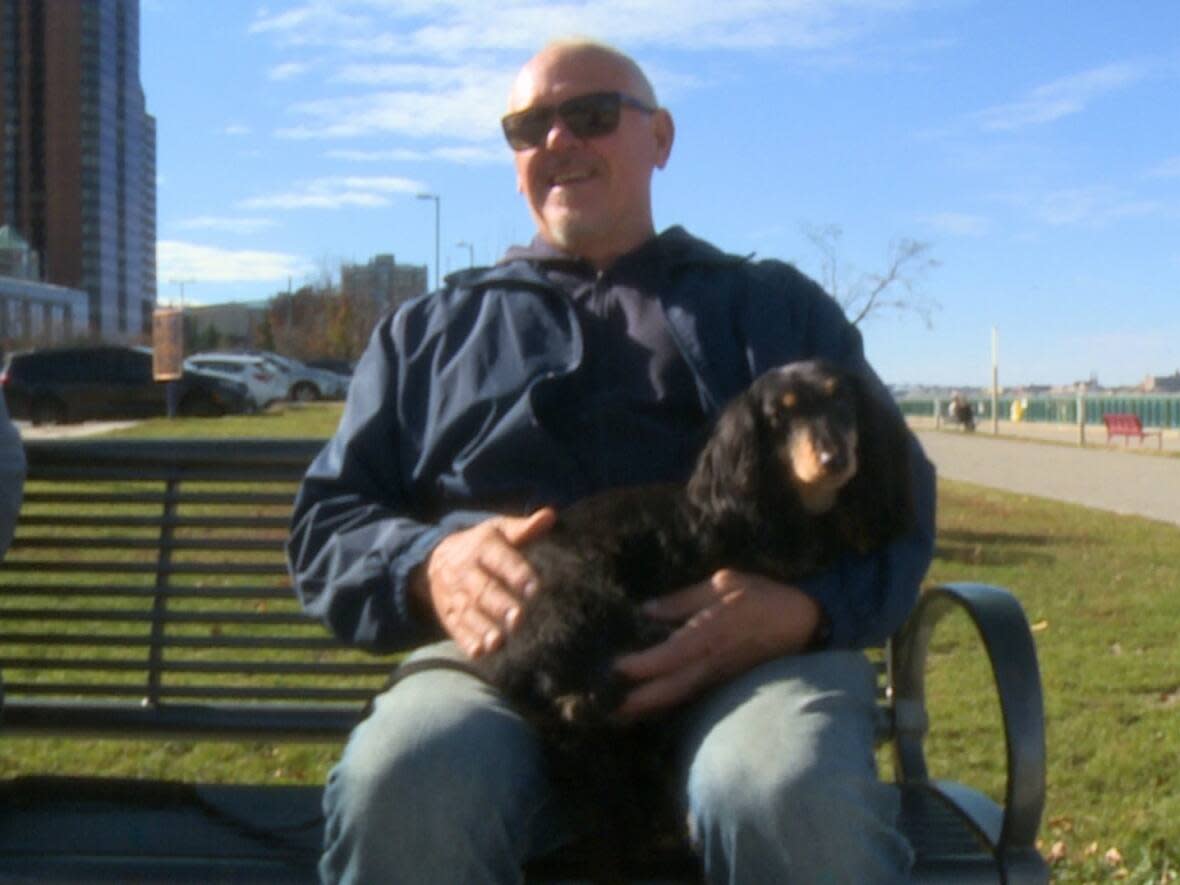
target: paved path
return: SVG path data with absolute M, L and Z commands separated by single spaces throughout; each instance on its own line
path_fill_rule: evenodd
M 36 426 L 26 421 L 18 420 L 14 422 L 24 440 L 47 439 L 67 439 L 99 435 L 133 426 L 140 422 L 134 421 L 92 421 L 69 424 L 56 424 Z
M 972 435 L 956 431 L 914 429 L 941 476 L 996 488 L 1065 501 L 1124 514 L 1135 514 L 1180 525 L 1180 458 L 1153 456 L 1096 444 L 1083 448 L 1073 445 L 1050 444 L 978 431 Z

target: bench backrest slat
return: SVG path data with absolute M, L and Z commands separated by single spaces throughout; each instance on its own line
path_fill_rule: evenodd
M 274 738 L 318 737 L 350 726 L 397 662 L 346 648 L 300 610 L 287 573 L 284 547 L 295 488 L 322 441 L 167 441 L 29 442 L 27 491 L 13 546 L 0 568 L 0 667 L 5 675 L 5 727 L 41 732 L 50 721 L 66 722 L 74 708 L 91 729 L 134 722 L 137 728 L 204 731 L 210 726 L 203 719 L 215 705 L 218 731 L 239 729 Z M 292 720 L 302 723 L 303 733 L 291 733 Z
M 81 586 L 57 583 L 49 584 L 31 584 L 0 580 L 0 584 L 10 593 L 16 593 L 33 599 L 43 597 L 58 600 L 70 597 L 85 597 L 109 599 L 154 597 L 158 591 L 153 587 L 107 584 L 95 586 Z M 210 586 L 184 587 L 169 587 L 168 594 L 173 599 L 196 598 L 209 600 L 218 599 L 289 600 L 292 594 L 289 589 L 280 587 L 243 585 L 230 587 Z

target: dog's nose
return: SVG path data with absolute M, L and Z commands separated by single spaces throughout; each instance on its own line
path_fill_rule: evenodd
M 826 449 L 820 453 L 820 463 L 824 470 L 829 473 L 835 473 L 843 471 L 847 467 L 848 459 L 846 452 L 841 448 Z

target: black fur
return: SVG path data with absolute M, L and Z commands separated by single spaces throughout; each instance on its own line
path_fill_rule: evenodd
M 866 552 L 907 531 L 912 519 L 904 423 L 897 412 L 871 395 L 860 378 L 827 362 L 805 360 L 767 372 L 730 403 L 719 418 L 687 484 L 613 489 L 564 508 L 553 530 L 523 549 L 541 579 L 541 589 L 502 649 L 477 661 L 476 667 L 511 700 L 533 716 L 578 724 L 608 718 L 625 689 L 612 674 L 613 658 L 663 637 L 639 612 L 635 603 L 699 582 L 724 567 L 758 573 L 784 581 L 798 580 L 846 551 Z M 794 431 L 812 437 L 830 475 L 848 471 L 829 508 L 820 513 L 807 511 L 800 489 L 777 455 Z
M 845 551 L 867 552 L 905 531 L 912 521 L 905 430 L 899 413 L 870 393 L 864 380 L 827 362 L 796 362 L 764 374 L 724 409 L 686 485 L 628 488 L 602 493 L 563 509 L 553 530 L 523 549 L 541 579 L 541 588 L 500 650 L 472 661 L 472 668 L 495 686 L 537 727 L 552 754 L 554 782 L 569 791 L 604 845 L 617 843 L 652 815 L 644 804 L 668 762 L 646 725 L 620 729 L 610 716 L 628 689 L 611 669 L 617 655 L 654 644 L 668 632 L 642 616 L 636 603 L 702 581 L 724 566 L 790 582 L 818 569 Z M 812 441 L 796 449 L 824 467 L 820 479 L 831 487 L 831 500 L 807 503 L 807 491 L 782 461 L 793 434 Z

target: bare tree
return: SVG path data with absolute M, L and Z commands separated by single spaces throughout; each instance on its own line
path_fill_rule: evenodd
M 911 312 L 919 315 L 928 328 L 932 327 L 933 313 L 941 306 L 923 291 L 921 285 L 927 272 L 939 266 L 940 262 L 930 256 L 930 243 L 905 238 L 890 243 L 885 270 L 879 273 L 851 271 L 841 264 L 840 242 L 843 232 L 841 226 L 830 224 L 820 227 L 804 225 L 804 233 L 821 255 L 820 283 L 839 304 L 855 326 L 871 315 L 888 311 Z

